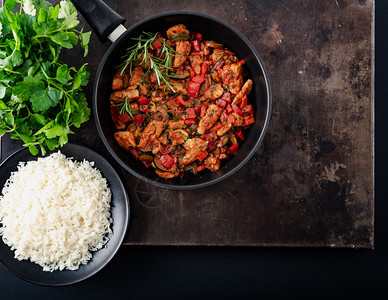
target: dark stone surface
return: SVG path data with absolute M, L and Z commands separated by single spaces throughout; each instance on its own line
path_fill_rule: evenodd
M 212 245 L 301 246 L 373 247 L 374 233 L 374 126 L 373 85 L 374 42 L 372 33 L 373 2 L 352 0 L 332 1 L 244 1 L 240 0 L 228 2 L 212 1 L 108 1 L 104 1 L 125 17 L 127 27 L 153 14 L 173 10 L 191 10 L 209 14 L 228 22 L 247 37 L 260 53 L 269 74 L 273 98 L 272 118 L 263 144 L 247 165 L 233 176 L 216 185 L 194 191 L 180 191 L 161 189 L 139 181 L 116 164 L 103 145 L 97 133 L 93 118 L 73 135 L 69 140 L 83 143 L 104 155 L 115 167 L 125 182 L 131 198 L 131 221 L 125 243 L 129 245 Z M 82 50 L 67 52 L 62 60 L 80 65 L 87 61 L 93 78 L 100 60 L 110 44 L 101 45 L 93 35 L 90 46 L 91 50 L 88 58 L 82 58 Z M 2 160 L 22 145 L 4 136 L 2 140 Z M 86 92 L 91 100 L 93 79 Z

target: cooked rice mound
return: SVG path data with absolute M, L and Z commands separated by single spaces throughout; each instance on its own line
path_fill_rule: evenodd
M 12 173 L 5 185 L 0 196 L 0 235 L 5 243 L 15 252 L 15 257 L 19 260 L 30 260 L 42 266 L 44 271 L 65 270 L 77 270 L 81 264 L 86 264 L 92 257 L 91 251 L 96 251 L 102 248 L 107 242 L 107 234 L 112 232 L 110 226 L 112 220 L 110 214 L 111 193 L 106 180 L 94 166 L 93 162 L 84 161 L 78 162 L 68 158 L 59 151 L 43 158 L 39 157 L 37 161 L 19 162 L 18 171 Z

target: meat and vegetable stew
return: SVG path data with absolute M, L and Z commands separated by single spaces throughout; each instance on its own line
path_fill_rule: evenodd
M 219 169 L 222 162 L 235 155 L 239 148 L 239 144 L 245 139 L 243 131 L 255 122 L 253 105 L 248 104 L 248 96 L 254 82 L 250 79 L 244 80 L 244 61 L 239 59 L 229 50 L 219 43 L 205 40 L 203 34 L 190 31 L 181 23 L 168 29 L 166 35 L 146 33 L 135 39 L 135 44 L 129 49 L 124 62 L 118 69 L 113 79 L 110 98 L 112 118 L 117 130 L 114 136 L 118 144 L 129 152 L 147 167 L 153 167 L 159 176 L 167 179 L 182 176 L 187 172 L 197 173 L 207 169 L 213 172 Z

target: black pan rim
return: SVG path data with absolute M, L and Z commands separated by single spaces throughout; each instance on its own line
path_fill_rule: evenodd
M 262 142 L 269 125 L 272 105 L 272 98 L 269 78 L 263 62 L 260 56 L 254 47 L 245 36 L 233 27 L 224 21 L 210 15 L 192 11 L 170 11 L 148 17 L 132 25 L 111 45 L 103 57 L 99 65 L 94 82 L 93 91 L 93 112 L 98 132 L 105 146 L 116 161 L 127 171 L 136 177 L 146 182 L 157 186 L 163 188 L 178 190 L 191 190 L 206 187 L 217 183 L 232 175 L 240 169 L 247 163 L 257 150 Z M 219 177 L 203 183 L 188 185 L 171 185 L 152 180 L 138 173 L 126 165 L 118 156 L 111 147 L 105 137 L 98 115 L 97 93 L 98 85 L 103 68 L 112 51 L 116 48 L 116 45 L 132 31 L 150 20 L 177 15 L 188 15 L 201 17 L 219 23 L 230 30 L 240 38 L 249 48 L 254 55 L 260 66 L 264 77 L 267 95 L 266 99 L 267 109 L 263 128 L 257 141 L 248 154 L 234 169 Z

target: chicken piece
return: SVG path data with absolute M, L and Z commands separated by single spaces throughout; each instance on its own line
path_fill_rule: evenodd
M 150 91 L 150 80 L 149 76 L 145 76 L 145 74 L 141 67 L 137 67 L 132 70 L 132 75 L 129 80 L 129 86 L 133 87 L 134 89 L 139 88 L 142 95 L 148 95 Z
M 120 90 L 124 88 L 123 77 L 125 76 L 121 75 L 121 71 L 117 71 L 114 76 L 113 78 L 112 85 L 112 90 Z
M 117 143 L 123 148 L 127 150 L 131 148 L 136 146 L 136 143 L 133 134 L 129 131 L 118 131 L 120 132 L 115 132 L 114 137 Z
M 235 122 L 233 125 L 235 127 L 244 126 L 245 122 L 244 123 L 244 118 L 238 115 L 238 114 L 234 112 L 232 113 L 234 116 L 236 121 Z M 230 118 L 229 116 L 228 121 L 230 121 L 229 117 Z
M 163 178 L 168 179 L 170 179 L 178 176 L 179 175 L 179 171 L 173 172 L 166 172 L 158 170 L 155 170 L 156 174 Z
M 224 92 L 224 90 L 221 84 L 214 84 L 216 85 L 212 85 L 209 89 L 206 90 L 204 94 L 204 98 L 208 99 L 215 100 L 220 97 L 221 97 Z
M 208 47 L 219 49 L 223 48 L 223 45 L 215 42 L 213 41 L 206 41 L 205 44 Z
M 132 124 L 128 126 L 127 131 L 130 131 L 133 135 L 135 140 L 138 140 L 136 139 L 140 138 L 142 131 L 141 133 L 141 128 L 138 124 L 134 123 L 132 123 Z
M 173 26 L 168 29 L 167 31 L 167 35 L 168 39 L 170 39 L 174 36 L 178 34 L 185 34 L 189 35 L 189 31 L 184 24 L 179 24 L 174 26 Z
M 199 53 L 197 52 L 192 52 L 189 57 L 190 63 L 192 67 L 196 74 L 201 74 L 201 66 L 203 62 L 203 60 Z
M 173 130 L 175 131 L 171 132 L 169 136 L 171 140 L 173 145 L 180 144 L 182 144 L 188 139 L 189 135 L 186 131 L 182 129 L 177 129 L 179 130 Z
M 243 82 L 243 75 L 242 77 L 243 69 L 241 65 L 242 64 L 237 63 L 233 64 L 229 64 L 224 66 L 221 72 L 221 75 L 224 87 L 228 87 L 230 92 L 236 95 L 240 90 L 242 86 Z
M 182 159 L 182 163 L 183 165 L 187 165 L 191 163 L 200 157 L 203 152 L 207 149 L 208 142 L 200 138 L 193 138 L 191 139 L 187 139 L 183 146 L 185 148 L 186 152 Z
M 251 90 L 253 85 L 253 81 L 250 79 L 248 79 L 244 84 L 241 89 L 235 97 L 232 102 L 232 105 L 236 105 L 240 104 L 241 101 L 244 96 L 249 94 Z
M 213 52 L 210 57 L 213 61 L 217 61 L 217 60 L 221 59 L 226 62 L 224 63 L 229 63 L 234 60 L 234 54 L 230 51 L 227 49 L 214 49 Z
M 222 108 L 214 104 L 210 104 L 206 111 L 205 115 L 200 121 L 197 130 L 198 134 L 202 134 L 206 132 L 206 130 L 210 129 L 218 119 L 222 111 Z
M 209 170 L 213 172 L 219 170 L 220 166 L 221 163 L 219 159 L 212 155 L 211 155 L 207 157 L 204 164 L 205 164 L 205 167 L 209 169 Z
M 173 68 L 177 68 L 181 66 L 186 60 L 190 52 L 191 48 L 191 43 L 188 41 L 177 41 L 176 46 L 176 52 L 173 64 Z
M 155 140 L 161 133 L 163 129 L 164 122 L 156 121 L 150 121 L 149 123 L 143 131 L 138 146 L 139 148 L 143 148 L 147 146 L 147 145 L 151 145 Z
M 180 120 L 178 121 L 174 120 L 170 120 L 169 122 L 168 120 L 168 128 L 171 132 L 172 131 L 179 129 L 182 129 L 184 125 L 184 120 Z
M 130 100 L 130 101 L 135 98 L 139 97 L 139 91 L 136 89 L 131 88 L 133 87 L 129 87 L 129 88 L 116 91 L 112 92 L 110 96 L 110 98 L 111 102 L 116 103 L 124 102 L 126 97 L 127 98 Z

